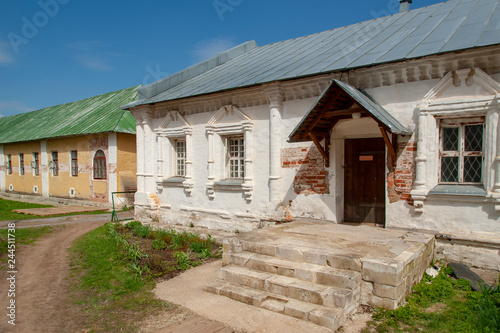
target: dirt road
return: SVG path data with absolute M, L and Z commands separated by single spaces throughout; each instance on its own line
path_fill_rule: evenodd
M 74 221 L 41 238 L 33 245 L 24 245 L 16 254 L 15 297 L 9 297 L 8 293 L 10 284 L 6 277 L 12 276 L 5 271 L 0 271 L 0 332 L 24 332 L 28 333 L 43 332 L 74 332 L 83 319 L 81 312 L 71 301 L 68 289 L 68 249 L 74 240 L 95 228 L 104 224 L 109 221 L 109 216 L 106 214 L 97 219 L 95 215 L 88 218 L 80 216 L 74 216 L 70 218 L 80 221 Z M 6 315 L 10 312 L 7 308 L 10 300 L 15 300 L 15 327 L 7 322 L 11 319 Z M 87 222 L 81 222 L 87 219 Z M 42 223 L 33 223 L 38 225 Z

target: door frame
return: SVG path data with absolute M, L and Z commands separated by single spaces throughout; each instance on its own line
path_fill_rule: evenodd
M 385 226 L 387 214 L 387 186 L 386 182 L 387 164 L 387 148 L 382 137 L 373 137 L 355 138 L 344 138 L 343 143 L 343 147 L 344 151 L 342 165 L 342 180 L 343 186 L 341 194 L 343 199 L 342 202 L 342 217 L 341 221 L 344 223 L 354 222 L 352 223 L 365 223 Z M 346 217 L 350 219 L 347 209 L 347 205 L 348 195 L 354 195 L 354 189 L 350 188 L 349 187 L 347 176 L 351 170 L 347 170 L 348 164 L 349 152 L 347 151 L 349 142 L 360 141 L 362 140 L 377 140 L 377 150 L 373 151 L 373 156 L 381 154 L 383 156 L 375 163 L 379 163 L 379 170 L 376 171 L 377 183 L 375 190 L 376 194 L 376 202 L 374 204 L 375 211 L 373 213 L 375 217 L 373 221 L 350 221 L 346 220 Z M 357 156 L 351 156 L 354 164 L 360 155 L 354 154 Z

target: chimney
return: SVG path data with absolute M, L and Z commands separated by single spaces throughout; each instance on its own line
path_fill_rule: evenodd
M 410 5 L 412 2 L 412 0 L 400 0 L 400 13 L 407 12 L 410 10 Z

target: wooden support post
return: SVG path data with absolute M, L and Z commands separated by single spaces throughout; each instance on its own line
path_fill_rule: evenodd
M 321 144 L 318 139 L 314 134 L 310 133 L 309 135 L 324 158 L 325 160 L 325 166 L 328 167 L 329 167 L 329 154 L 327 154 L 325 150 L 321 145 Z
M 379 126 L 379 128 L 381 132 L 386 145 L 388 149 L 389 153 L 393 159 L 394 163 L 396 162 L 397 158 L 397 156 L 394 148 L 391 142 L 385 129 L 381 126 Z

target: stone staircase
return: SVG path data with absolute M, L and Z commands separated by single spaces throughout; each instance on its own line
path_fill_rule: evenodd
M 360 303 L 361 287 L 362 280 L 360 258 L 352 255 L 348 256 L 332 253 L 319 253 L 312 248 L 308 249 L 301 247 L 300 251 L 293 250 L 288 246 L 273 246 L 257 242 L 232 238 L 224 240 L 223 266 L 219 272 L 219 279 L 205 288 L 209 292 L 229 297 L 238 301 L 287 315 L 335 330 L 345 322 L 357 309 Z

